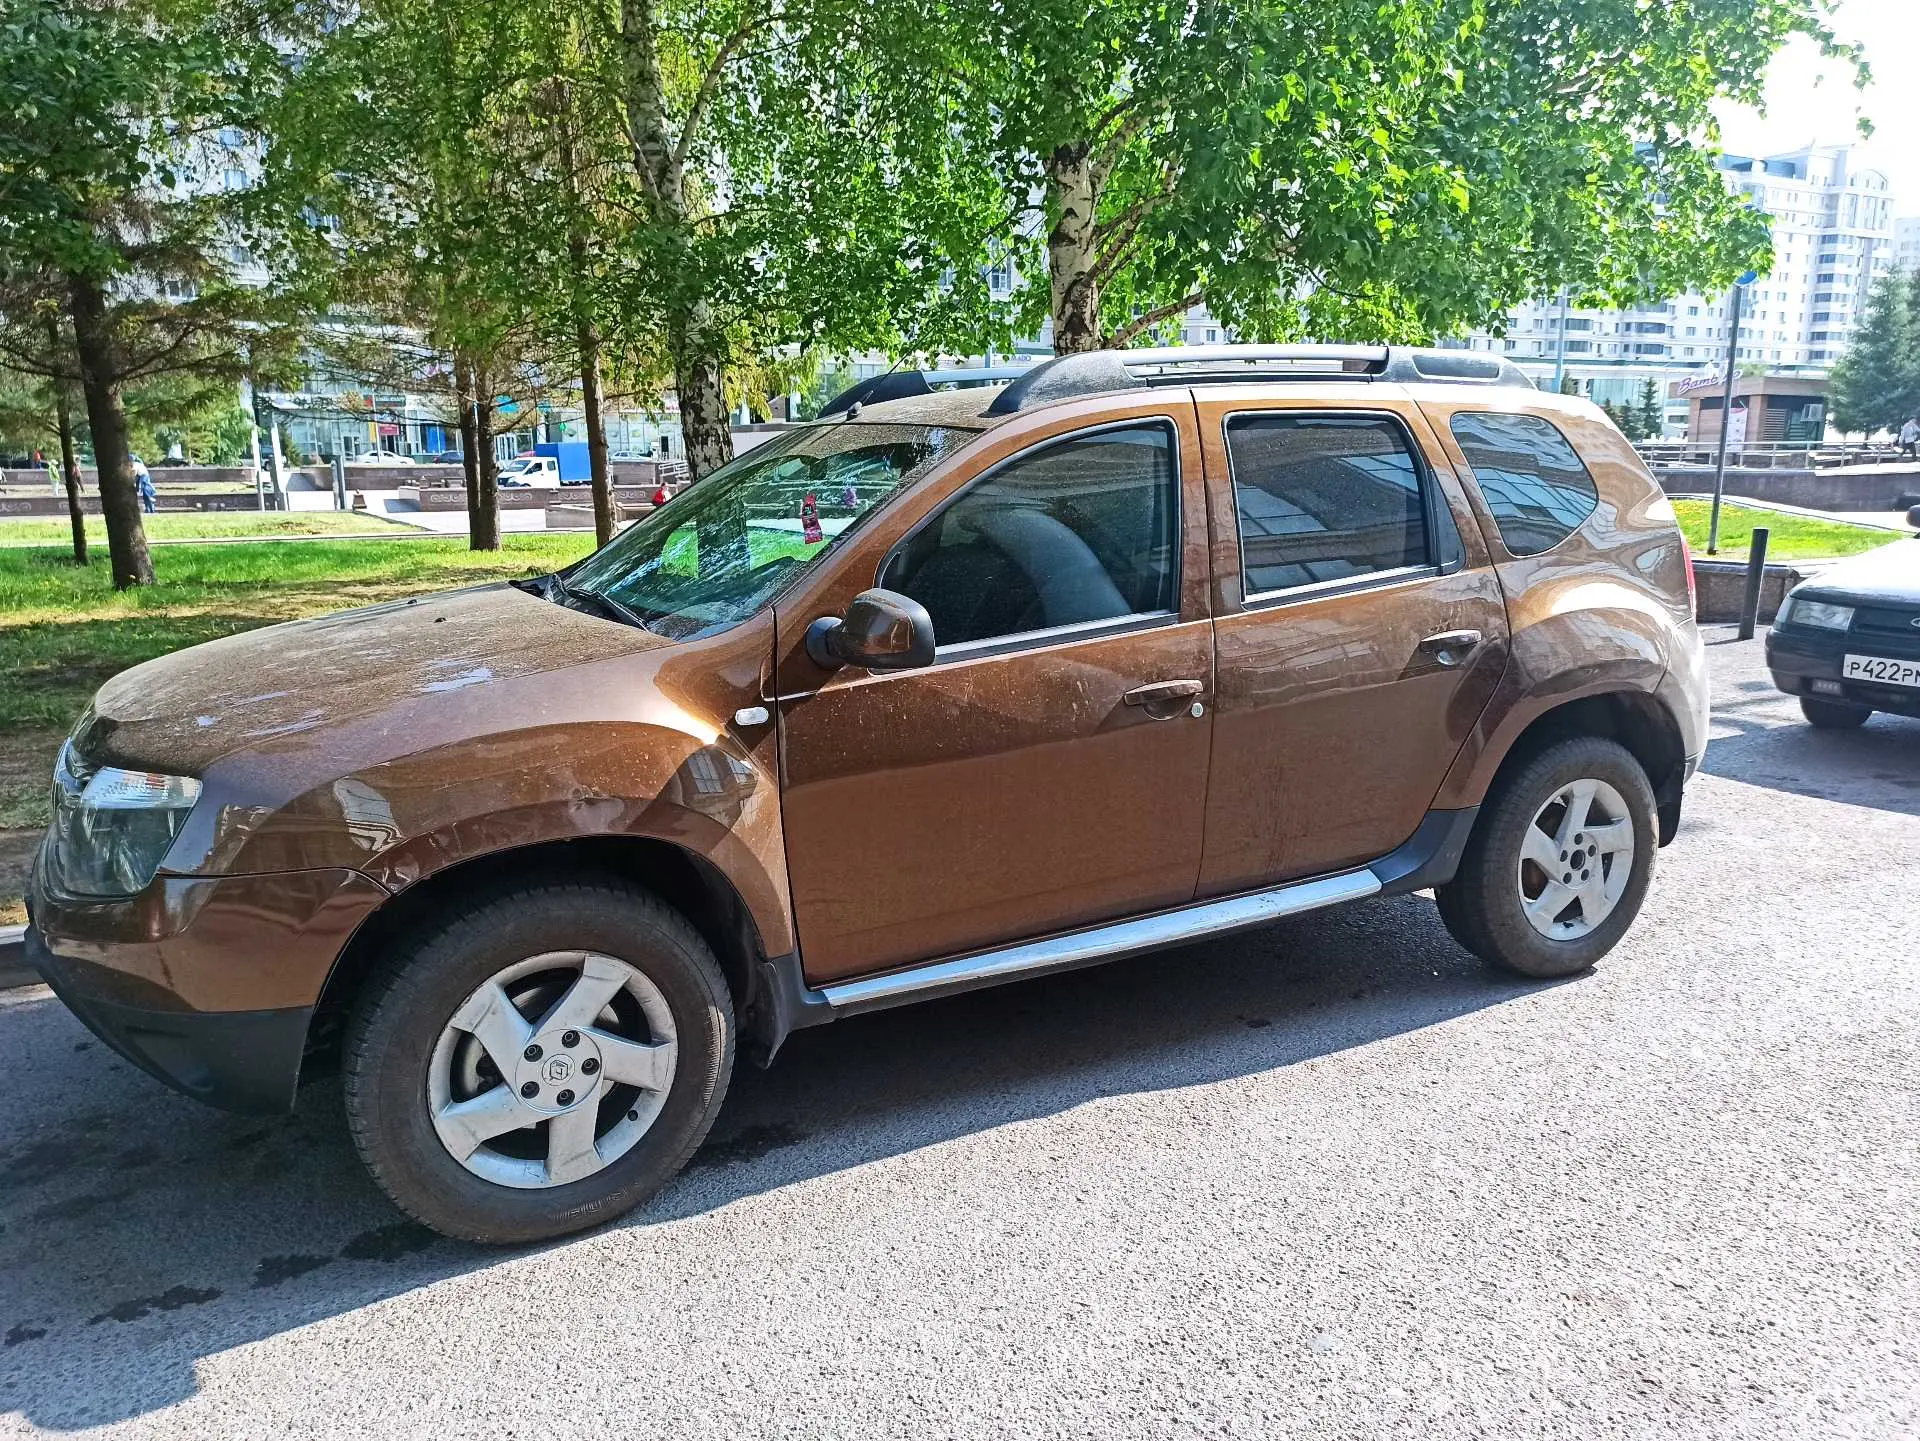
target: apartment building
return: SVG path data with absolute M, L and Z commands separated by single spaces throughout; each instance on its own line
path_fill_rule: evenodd
M 1854 165 L 1851 146 L 1815 146 L 1764 157 L 1724 156 L 1720 164 L 1728 184 L 1771 217 L 1775 252 L 1773 268 L 1750 286 L 1744 298 L 1737 360 L 1785 373 L 1824 372 L 1843 351 L 1862 317 L 1871 282 L 1895 264 L 1896 230 L 1887 178 L 1879 170 Z M 1664 396 L 1668 382 L 1724 365 L 1730 297 L 1690 294 L 1631 310 L 1588 310 L 1545 297 L 1511 312 L 1503 335 L 1475 332 L 1468 346 L 1505 354 L 1543 386 L 1552 386 L 1557 373 L 1569 376 L 1597 401 L 1632 402 L 1650 377 Z M 1920 218 L 1908 224 L 1909 243 L 1920 250 Z M 1685 416 L 1677 403 L 1668 416 L 1674 433 Z
M 1896 218 L 1894 223 L 1893 260 L 1895 267 L 1904 272 L 1910 274 L 1920 271 L 1920 215 Z

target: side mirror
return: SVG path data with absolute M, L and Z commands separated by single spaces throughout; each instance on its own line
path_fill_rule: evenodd
M 1915 505 L 1908 510 L 1906 514 L 1907 524 L 1920 531 L 1920 505 Z
M 897 592 L 874 587 L 854 597 L 843 618 L 821 616 L 810 625 L 805 636 L 806 653 L 822 668 L 833 671 L 849 664 L 877 672 L 927 666 L 935 657 L 935 639 L 932 619 L 922 604 Z

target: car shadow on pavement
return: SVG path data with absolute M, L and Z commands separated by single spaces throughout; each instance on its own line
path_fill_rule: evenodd
M 0 1049 L 20 1056 L 10 1107 L 0 1114 L 0 1410 L 52 1429 L 75 1429 L 147 1414 L 196 1394 L 197 1367 L 220 1353 L 472 1271 L 529 1264 L 530 1254 L 445 1242 L 394 1212 L 365 1177 L 348 1141 L 335 1085 L 308 1086 L 296 1116 L 260 1119 L 214 1113 L 175 1095 L 112 1057 L 51 999 L 0 1001 Z M 1201 1086 L 1283 1068 L 1434 1025 L 1544 989 L 1485 969 L 1449 940 L 1429 899 L 1409 895 L 1305 916 L 1220 941 L 829 1026 L 793 1037 L 771 1071 L 740 1070 L 712 1135 L 682 1176 L 639 1213 L 573 1244 L 647 1246 L 647 1230 L 787 1186 L 1123 1095 Z
M 1920 720 L 1878 713 L 1857 730 L 1819 730 L 1801 720 L 1795 702 L 1768 688 L 1737 699 L 1716 700 L 1713 716 L 1716 732 L 1707 747 L 1702 768 L 1709 774 L 1804 796 L 1920 816 Z

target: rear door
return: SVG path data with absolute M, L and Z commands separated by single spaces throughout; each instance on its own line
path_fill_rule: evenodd
M 1198 391 L 1213 527 L 1217 698 L 1200 894 L 1222 894 L 1371 862 L 1411 838 L 1492 693 L 1507 660 L 1507 622 L 1500 590 L 1465 497 L 1419 408 L 1394 385 L 1312 384 Z

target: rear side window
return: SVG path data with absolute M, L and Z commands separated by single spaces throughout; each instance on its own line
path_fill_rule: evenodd
M 1177 507 L 1173 433 L 1165 423 L 1153 422 L 1069 437 L 1015 458 L 970 487 L 890 557 L 878 583 L 922 602 L 933 620 L 936 643 L 944 647 L 1175 609 Z
M 1599 501 L 1596 484 L 1569 441 L 1555 425 L 1536 416 L 1459 412 L 1451 419 L 1452 432 L 1472 470 L 1508 551 L 1517 556 L 1536 555 L 1559 544 L 1593 513 Z
M 1250 596 L 1432 563 L 1421 475 L 1402 427 L 1385 416 L 1255 414 L 1230 417 L 1226 429 L 1241 546 L 1244 594 Z

